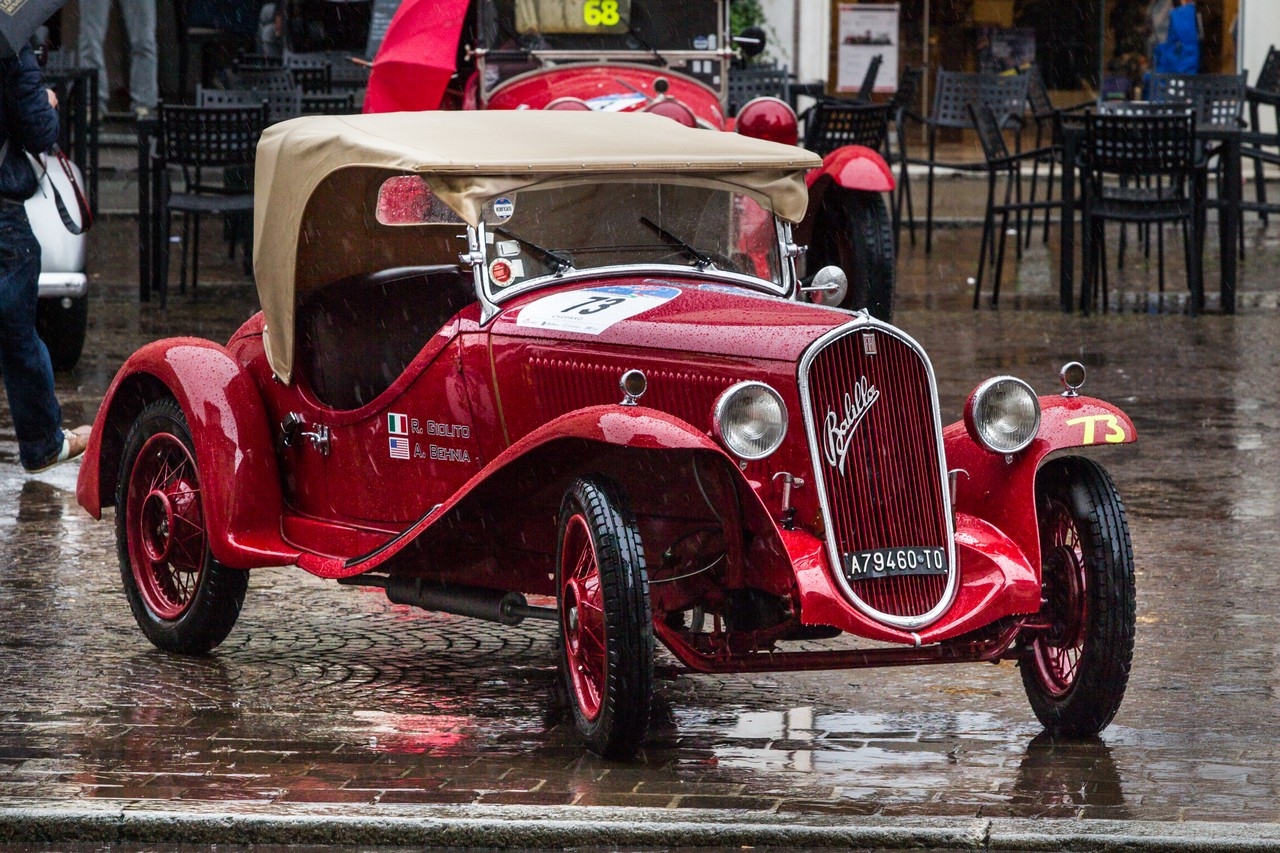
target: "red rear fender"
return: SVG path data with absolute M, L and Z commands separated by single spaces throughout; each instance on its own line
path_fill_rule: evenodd
M 101 507 L 114 505 L 121 457 L 129 430 L 140 413 L 150 402 L 170 396 L 180 405 L 191 431 L 204 499 L 207 529 L 215 558 L 226 566 L 242 568 L 293 563 L 299 554 L 281 541 L 279 523 L 282 506 L 279 476 L 268 421 L 260 393 L 248 374 L 222 346 L 195 337 L 157 341 L 136 351 L 117 373 L 100 407 L 78 479 L 77 500 L 93 517 L 101 517 Z

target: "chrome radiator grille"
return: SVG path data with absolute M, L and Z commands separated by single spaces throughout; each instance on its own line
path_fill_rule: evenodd
M 904 628 L 916 628 L 939 616 L 955 591 L 955 573 L 942 449 L 931 369 L 921 352 L 911 342 L 883 327 L 848 329 L 818 344 L 802 361 L 800 381 L 807 409 L 806 422 L 823 499 L 828 546 L 844 586 L 860 609 L 879 620 Z M 847 569 L 851 555 L 890 561 L 911 559 L 910 571 L 858 574 Z M 917 554 L 931 571 L 917 571 Z

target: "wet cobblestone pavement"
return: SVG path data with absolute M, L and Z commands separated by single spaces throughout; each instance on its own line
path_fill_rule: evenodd
M 1047 310 L 969 311 L 937 267 L 978 232 L 959 228 L 929 262 L 905 256 L 901 326 L 926 346 L 938 375 L 944 419 L 958 418 L 970 388 L 994 372 L 1011 372 L 1049 393 L 1061 363 L 1077 358 L 1089 368 L 1087 391 L 1123 406 L 1140 430 L 1139 444 L 1095 455 L 1112 473 L 1127 506 L 1138 567 L 1138 633 L 1130 689 L 1114 724 L 1096 741 L 1054 744 L 1040 735 L 1014 665 L 972 665 L 825 673 L 663 677 L 654 732 L 635 763 L 603 762 L 576 744 L 557 693 L 552 629 L 536 622 L 513 628 L 415 610 L 290 569 L 255 570 L 236 630 L 210 658 L 179 658 L 152 649 L 135 625 L 121 589 L 111 518 L 96 523 L 74 503 L 75 464 L 34 477 L 20 476 L 7 408 L 0 413 L 0 811 L 73 807 L 104 815 L 127 808 L 161 814 L 326 815 L 348 820 L 428 815 L 514 825 L 543 809 L 582 828 L 597 820 L 592 805 L 637 824 L 733 820 L 743 835 L 719 831 L 717 844 L 773 843 L 770 828 L 799 824 L 838 833 L 854 825 L 892 828 L 899 820 L 951 834 L 911 836 L 911 846 L 993 847 L 988 821 L 1025 821 L 1031 839 L 1065 818 L 1111 827 L 1206 821 L 1230 823 L 1245 848 L 1280 838 L 1280 722 L 1275 687 L 1280 660 L 1275 556 L 1280 550 L 1280 314 L 1264 304 L 1278 289 L 1261 271 L 1278 232 L 1257 235 L 1249 291 L 1263 296 L 1232 318 L 1130 312 L 1082 318 Z M 147 339 L 195 333 L 221 341 L 257 304 L 251 287 L 203 284 L 199 304 L 176 296 L 167 310 L 138 305 L 131 284 L 99 280 L 92 298 L 89 347 L 78 369 L 57 378 L 68 424 L 89 420 L 122 358 Z M 319 843 L 299 823 L 290 837 L 252 836 L 259 841 Z M 0 816 L 0 842 L 33 826 Z M 791 838 L 790 846 L 825 846 L 834 835 Z M 1021 287 L 1031 304 L 1035 284 L 1016 284 L 1009 292 L 1008 310 Z M 212 840 L 193 823 L 182 838 Z M 865 847 L 898 846 L 889 834 Z

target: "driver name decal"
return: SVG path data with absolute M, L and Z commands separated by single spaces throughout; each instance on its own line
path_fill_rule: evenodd
M 858 381 L 851 392 L 844 394 L 844 415 L 842 419 L 834 410 L 829 410 L 824 420 L 823 451 L 829 466 L 836 467 L 842 476 L 845 472 L 847 453 L 857 426 L 880 395 L 878 388 L 870 383 L 867 377 L 863 376 Z
M 664 304 L 679 295 L 680 289 L 672 287 L 603 286 L 591 289 L 559 293 L 538 300 L 520 309 L 517 326 L 598 335 L 620 321 L 631 318 Z
M 470 425 L 428 419 L 424 421 L 399 413 L 387 413 L 387 424 L 390 459 L 427 459 L 438 461 L 459 463 L 471 463 L 471 457 L 467 447 L 452 447 L 430 441 L 425 446 L 414 438 L 422 436 L 437 440 L 444 439 L 469 440 L 472 434 Z

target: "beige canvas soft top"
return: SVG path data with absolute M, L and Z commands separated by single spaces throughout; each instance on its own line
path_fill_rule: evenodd
M 375 253 L 361 253 L 360 240 L 373 241 L 375 232 L 351 233 L 373 221 L 372 215 L 351 215 L 350 209 L 366 204 L 370 189 L 394 173 L 420 173 L 436 195 L 471 225 L 477 225 L 484 200 L 533 182 L 566 177 L 637 172 L 697 177 L 727 183 L 768 201 L 779 217 L 798 223 L 808 204 L 803 172 L 821 164 L 819 157 L 802 149 L 724 132 L 689 128 L 657 115 L 522 110 L 506 111 L 432 112 L 303 117 L 268 127 L 259 144 L 255 163 L 254 270 L 268 333 L 266 354 L 279 379 L 290 382 L 293 358 L 295 299 L 322 282 L 298 269 L 302 241 L 332 248 L 334 262 L 323 266 L 346 273 L 376 271 L 352 269 L 358 255 L 376 264 Z M 367 180 L 352 180 L 351 169 L 368 176 Z

